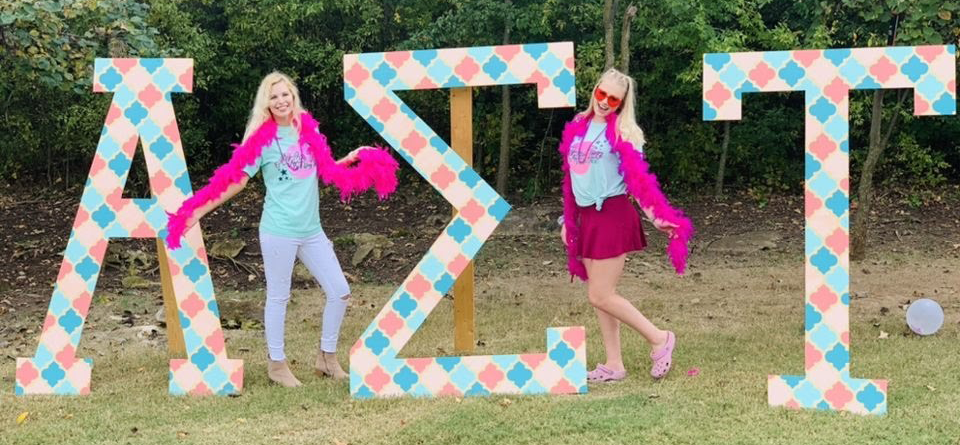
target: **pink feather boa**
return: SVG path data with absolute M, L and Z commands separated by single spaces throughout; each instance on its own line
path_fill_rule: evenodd
M 316 162 L 319 178 L 327 185 L 334 184 L 340 191 L 341 200 L 348 201 L 354 196 L 373 188 L 382 201 L 396 190 L 398 164 L 386 149 L 367 147 L 357 153 L 356 165 L 352 166 L 335 162 L 325 136 L 317 131 L 318 124 L 309 113 L 304 112 L 300 117 L 301 123 L 299 137 L 300 143 L 308 145 Z M 169 215 L 166 240 L 168 246 L 174 249 L 180 248 L 180 239 L 186 228 L 186 222 L 197 209 L 221 196 L 230 185 L 241 182 L 246 175 L 243 169 L 256 161 L 263 149 L 276 138 L 278 124 L 271 118 L 263 124 L 242 144 L 236 144 L 230 160 L 215 171 L 208 184 L 184 201 L 176 212 Z
M 613 143 L 612 150 L 619 155 L 621 161 L 619 171 L 625 180 L 628 193 L 636 199 L 642 207 L 651 209 L 654 217 L 676 225 L 675 237 L 671 239 L 666 250 L 677 273 L 683 275 L 686 265 L 686 261 L 689 254 L 688 245 L 694 231 L 691 221 L 679 210 L 672 207 L 662 192 L 656 177 L 651 171 L 641 152 L 635 149 L 631 143 L 618 137 L 615 130 L 617 116 L 612 112 L 607 118 L 606 138 Z M 563 184 L 564 206 L 564 221 L 567 231 L 567 240 L 568 268 L 571 274 L 585 281 L 587 280 L 587 271 L 578 253 L 580 249 L 579 224 L 579 208 L 575 202 L 572 187 L 568 155 L 575 137 L 585 135 L 592 115 L 590 116 L 577 116 L 565 126 L 559 151 L 563 158 L 564 180 Z

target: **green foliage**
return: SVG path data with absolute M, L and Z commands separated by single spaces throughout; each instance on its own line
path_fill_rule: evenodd
M 944 154 L 918 144 L 914 137 L 908 134 L 901 134 L 895 146 L 893 146 L 881 168 L 884 184 L 892 186 L 906 186 L 912 189 L 933 189 L 946 183 L 946 177 L 944 173 L 951 165 L 945 161 Z
M 342 56 L 349 53 L 501 44 L 505 24 L 510 23 L 513 42 L 573 41 L 576 45 L 577 109 L 539 110 L 532 86 L 512 87 L 511 171 L 514 194 L 525 199 L 555 193 L 560 182 L 560 162 L 555 151 L 564 123 L 586 106 L 593 86 L 603 67 L 603 2 L 588 0 L 445 0 L 430 2 L 411 0 L 9 0 L 0 4 L 0 137 L 0 177 L 4 182 L 72 186 L 83 182 L 111 96 L 89 91 L 93 57 L 189 57 L 195 60 L 194 93 L 173 95 L 186 156 L 194 181 L 201 181 L 230 156 L 231 144 L 240 139 L 258 81 L 271 70 L 281 70 L 297 80 L 305 106 L 314 113 L 338 154 L 383 140 L 343 101 Z M 892 20 L 898 23 L 897 45 L 956 43 L 960 29 L 960 1 L 914 0 L 793 1 L 789 0 L 663 0 L 655 3 L 633 2 L 640 8 L 631 28 L 631 72 L 638 83 L 637 118 L 649 141 L 644 151 L 666 188 L 695 190 L 713 182 L 719 156 L 722 124 L 701 121 L 702 53 L 713 52 L 887 45 Z M 743 120 L 732 124 L 725 184 L 752 192 L 758 199 L 781 190 L 800 191 L 803 178 L 803 100 L 800 94 L 746 94 Z M 915 118 L 909 114 L 910 100 L 896 110 L 889 92 L 885 117 L 901 112 L 901 123 L 880 169 L 889 186 L 927 188 L 960 178 L 960 151 L 952 140 L 960 139 L 960 120 L 953 118 Z M 499 87 L 474 89 L 474 142 L 477 170 L 491 182 L 496 174 L 501 119 Z M 443 137 L 449 137 L 449 94 L 448 90 L 401 92 L 400 97 Z M 852 174 L 866 151 L 871 95 L 855 92 L 850 102 Z M 404 166 L 403 180 L 416 180 L 416 173 Z M 146 180 L 134 174 L 130 186 Z M 620 1 L 619 17 L 630 2 Z
M 160 32 L 144 22 L 150 6 L 140 1 L 112 0 L 88 1 L 80 0 L 9 0 L 0 5 L 0 60 L 24 81 L 39 82 L 45 87 L 64 89 L 89 85 L 92 58 L 94 54 L 106 52 L 134 56 L 156 54 L 155 36 Z M 0 83 L 0 92 L 10 87 Z
M 0 140 L 0 177 L 19 183 L 44 183 L 51 185 L 62 180 L 82 182 L 105 114 L 106 104 L 102 95 L 93 96 L 90 91 L 93 57 L 98 56 L 161 56 L 154 39 L 160 31 L 145 22 L 150 7 L 142 1 L 108 0 L 97 1 L 59 0 L 30 1 L 14 0 L 0 4 L 0 63 L 4 68 L 0 73 L 0 107 L 3 111 L 0 132 L 6 136 Z

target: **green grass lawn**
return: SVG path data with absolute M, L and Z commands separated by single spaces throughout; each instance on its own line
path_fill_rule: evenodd
M 119 346 L 108 341 L 112 328 L 105 321 L 88 328 L 84 335 L 101 332 L 101 340 L 81 342 L 79 357 L 94 357 L 92 394 L 84 397 L 14 397 L 13 390 L 14 360 L 9 356 L 0 362 L 0 444 L 90 443 L 303 444 L 423 444 L 496 443 L 595 444 L 599 443 L 718 444 L 960 444 L 960 329 L 960 296 L 956 276 L 942 273 L 954 259 L 926 260 L 923 267 L 904 267 L 911 259 L 873 267 L 870 276 L 854 275 L 854 288 L 869 296 L 852 300 L 852 375 L 861 378 L 889 379 L 889 412 L 883 417 L 768 407 L 766 401 L 767 374 L 803 374 L 802 283 L 798 261 L 761 261 L 751 265 L 695 267 L 691 277 L 677 280 L 663 270 L 632 264 L 620 290 L 656 323 L 679 335 L 673 371 L 662 383 L 648 377 L 648 349 L 637 334 L 624 330 L 624 353 L 630 375 L 623 383 L 591 385 L 588 394 L 567 396 L 493 396 L 484 398 L 400 399 L 353 401 L 347 383 L 318 378 L 310 372 L 319 331 L 322 295 L 319 290 L 296 290 L 288 316 L 288 353 L 305 387 L 290 390 L 269 384 L 265 374 L 265 350 L 260 329 L 227 331 L 229 356 L 245 360 L 245 389 L 240 397 L 174 397 L 167 394 L 167 356 L 164 342 L 152 346 L 133 339 Z M 511 270 L 478 279 L 477 324 L 481 354 L 534 352 L 545 349 L 545 327 L 586 325 L 588 334 L 588 367 L 603 359 L 595 318 L 579 287 L 562 276 L 543 278 L 542 270 Z M 899 302 L 911 296 L 910 290 L 936 297 L 947 311 L 947 323 L 935 337 L 904 336 L 904 317 Z M 452 302 L 444 300 L 402 353 L 407 357 L 445 355 L 452 350 Z M 341 335 L 341 363 L 346 364 L 346 352 L 391 293 L 392 287 L 354 284 L 355 298 Z M 115 313 L 135 304 L 136 296 L 95 300 L 90 317 Z M 259 301 L 262 292 L 220 293 L 219 299 Z M 19 425 L 15 419 L 25 411 L 30 415 Z M 700 368 L 697 376 L 686 375 L 692 367 Z

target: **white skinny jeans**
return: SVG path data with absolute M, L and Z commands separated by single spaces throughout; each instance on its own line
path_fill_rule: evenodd
M 323 313 L 321 341 L 321 351 L 332 353 L 336 351 L 340 328 L 351 292 L 335 254 L 332 243 L 323 232 L 313 236 L 304 238 L 290 238 L 274 235 L 260 231 L 260 241 L 266 280 L 266 302 L 264 312 L 265 335 L 270 360 L 277 361 L 285 360 L 284 345 L 286 307 L 290 297 L 292 275 L 295 261 L 298 257 L 322 288 L 326 296 L 326 303 Z

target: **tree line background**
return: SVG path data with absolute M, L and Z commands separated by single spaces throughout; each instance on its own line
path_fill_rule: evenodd
M 744 120 L 728 123 L 701 120 L 701 60 L 704 52 L 957 43 L 960 32 L 960 1 L 933 0 L 437 0 L 5 0 L 0 7 L 0 183 L 68 190 L 84 182 L 111 95 L 93 93 L 90 88 L 93 57 L 189 57 L 195 59 L 194 93 L 174 95 L 175 108 L 192 177 L 200 182 L 231 155 L 230 144 L 240 139 L 258 81 L 274 68 L 290 74 L 298 83 L 305 106 L 315 114 L 337 153 L 382 140 L 343 100 L 342 55 L 348 53 L 556 41 L 575 42 L 578 109 L 584 108 L 596 77 L 606 66 L 617 66 L 635 76 L 638 84 L 638 121 L 647 134 L 646 154 L 666 187 L 673 192 L 717 193 L 743 190 L 761 202 L 772 194 L 801 192 L 803 179 L 803 93 L 755 94 L 744 98 Z M 900 195 L 907 204 L 919 207 L 960 181 L 960 117 L 913 117 L 909 91 L 852 92 L 851 107 L 852 198 L 870 200 L 873 184 Z M 558 193 L 560 162 L 555 150 L 564 124 L 575 110 L 538 110 L 533 86 L 475 88 L 474 109 L 475 168 L 512 199 L 525 200 Z M 400 96 L 445 138 L 449 132 L 448 90 L 401 92 Z M 127 188 L 147 190 L 145 168 L 132 172 Z

